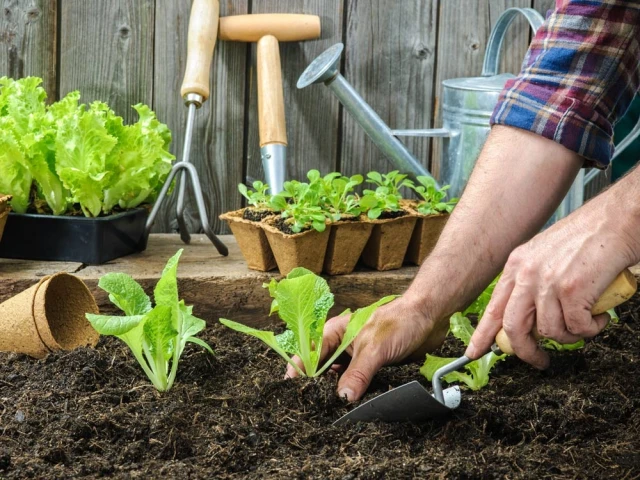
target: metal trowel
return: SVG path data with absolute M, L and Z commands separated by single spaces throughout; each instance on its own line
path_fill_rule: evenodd
M 443 390 L 441 382 L 444 376 L 465 366 L 473 360 L 463 355 L 458 359 L 442 367 L 435 372 L 432 381 L 433 395 L 417 381 L 413 381 L 395 388 L 360 405 L 336 421 L 333 425 L 341 425 L 351 422 L 365 422 L 379 420 L 386 422 L 408 422 L 419 423 L 434 418 L 442 418 L 459 406 L 461 399 L 460 387 L 451 387 Z M 600 297 L 591 310 L 594 317 L 620 305 L 633 296 L 637 289 L 637 282 L 635 276 L 626 268 L 614 280 Z M 498 355 L 505 353 L 511 356 L 514 352 L 505 331 L 501 329 L 491 350 Z

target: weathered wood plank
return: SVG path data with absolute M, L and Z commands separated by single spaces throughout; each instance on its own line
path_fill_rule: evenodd
M 441 126 L 442 120 L 440 104 L 442 93 L 441 81 L 453 78 L 480 76 L 488 39 L 493 25 L 503 11 L 510 7 L 531 7 L 530 0 L 448 0 L 441 3 L 437 49 L 437 58 L 435 110 L 435 127 Z M 501 69 L 507 72 L 515 73 L 519 71 L 529 43 L 529 27 L 525 20 L 517 19 L 511 26 L 503 45 Z M 437 176 L 442 144 L 440 140 L 435 140 L 432 151 L 435 176 Z
M 344 76 L 391 128 L 407 129 L 412 128 L 428 128 L 432 127 L 433 97 L 433 83 L 435 72 L 435 61 L 438 1 L 402 2 L 391 0 L 377 0 L 368 2 L 354 1 L 348 3 Z M 362 128 L 348 113 L 343 112 L 343 125 L 341 167 L 347 174 L 364 173 L 372 170 L 389 171 L 395 168 L 366 135 Z M 430 143 L 428 138 L 401 138 L 409 149 L 424 165 L 428 166 Z
M 211 97 L 197 113 L 191 152 L 191 160 L 198 170 L 209 214 L 209 218 L 216 231 L 228 231 L 226 225 L 218 220 L 218 214 L 241 206 L 241 197 L 237 191 L 237 184 L 243 180 L 243 133 L 245 110 L 245 75 L 247 44 L 217 42 L 211 69 Z M 154 106 L 160 118 L 168 124 L 173 133 L 172 151 L 179 159 L 182 154 L 187 110 L 179 93 L 186 62 L 188 25 L 191 6 L 191 0 L 157 0 L 156 8 Z M 177 231 L 175 194 L 162 209 L 154 227 L 157 232 Z M 248 13 L 248 0 L 237 0 L 233 2 L 220 2 L 222 16 Z M 188 201 L 186 209 L 186 219 L 190 232 L 197 232 L 201 228 L 194 201 Z
M 37 76 L 43 78 L 43 86 L 47 92 L 50 101 L 54 101 L 57 95 L 56 86 L 57 82 L 56 73 L 56 42 L 57 28 L 56 24 L 57 6 L 56 0 L 3 0 L 2 5 L 3 11 L 0 17 L 0 76 L 8 76 L 14 78 L 19 78 L 27 76 Z
M 61 5 L 60 43 L 60 96 L 74 90 L 80 90 L 83 102 L 89 103 L 95 100 L 105 101 L 129 123 L 138 118 L 131 106 L 140 102 L 151 105 L 153 98 L 153 56 L 154 0 L 114 0 L 107 2 L 100 0 L 64 0 Z
M 229 257 L 220 257 L 204 235 L 194 235 L 192 244 L 184 246 L 177 235 L 165 234 L 151 235 L 147 251 L 121 258 L 100 266 L 91 266 L 83 268 L 80 264 L 20 261 L 0 259 L 0 303 L 34 284 L 43 276 L 62 271 L 73 273 L 87 283 L 96 298 L 102 311 L 114 311 L 104 292 L 97 287 L 98 278 L 109 272 L 121 272 L 131 274 L 151 294 L 166 261 L 180 248 L 184 248 L 178 272 L 180 293 L 188 303 L 195 305 L 195 313 L 209 322 L 215 322 L 221 316 L 256 325 L 267 324 L 270 301 L 268 293 L 262 286 L 277 274 L 258 272 L 247 269 L 233 236 L 222 236 L 230 251 Z M 400 270 L 385 272 L 361 271 L 348 275 L 327 278 L 335 295 L 336 305 L 334 311 L 337 315 L 347 307 L 356 308 L 367 305 L 386 295 L 402 293 L 417 271 L 417 267 L 407 267 Z
M 322 39 L 311 41 L 282 43 L 280 47 L 283 77 L 288 145 L 288 178 L 305 179 L 306 172 L 312 168 L 318 168 L 323 174 L 336 169 L 338 152 L 339 107 L 337 102 L 326 88 L 319 86 L 298 90 L 296 84 L 300 75 L 311 61 L 323 51 L 334 44 L 342 41 L 343 7 L 344 0 L 325 0 L 321 2 L 310 0 L 272 0 L 266 1 L 254 2 L 252 13 L 301 13 L 321 16 L 322 26 Z M 261 162 L 258 133 L 256 50 L 255 44 L 251 44 L 251 60 L 249 71 L 248 130 L 245 134 L 247 138 L 247 177 L 251 179 L 264 179 Z

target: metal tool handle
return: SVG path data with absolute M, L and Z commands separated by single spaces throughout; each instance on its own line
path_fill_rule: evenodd
M 446 138 L 453 137 L 456 133 L 446 128 L 433 128 L 431 129 L 412 129 L 392 130 L 392 134 L 397 137 L 401 136 L 414 137 L 423 137 Z
M 280 56 L 279 43 L 275 36 L 267 35 L 259 40 L 257 46 L 258 106 L 260 142 L 261 147 L 271 144 L 287 145 L 287 138 L 284 105 L 284 98 Z
M 210 68 L 217 37 L 219 17 L 219 0 L 193 0 L 189 23 L 188 40 L 188 50 L 185 74 L 181 89 L 183 99 L 192 93 L 203 97 L 200 103 L 207 100 L 210 94 Z
M 594 305 L 591 310 L 592 315 L 599 315 L 607 311 L 620 305 L 629 299 L 637 291 L 637 281 L 634 275 L 627 269 L 626 269 L 618 275 L 602 294 Z M 497 346 L 503 354 L 513 355 L 514 353 L 511 343 L 505 331 L 502 328 L 497 335 L 495 341 Z
M 530 8 L 509 8 L 503 12 L 492 29 L 485 54 L 482 72 L 482 76 L 492 76 L 497 75 L 499 68 L 501 50 L 504 39 L 509 26 L 518 15 L 523 15 L 529 23 L 534 34 L 544 22 L 544 18 L 537 10 Z

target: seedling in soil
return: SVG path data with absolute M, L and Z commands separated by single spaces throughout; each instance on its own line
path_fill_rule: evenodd
M 353 193 L 355 187 L 363 183 L 363 179 L 362 175 L 356 175 L 349 177 L 343 176 L 337 172 L 326 175 L 322 180 L 322 191 L 324 206 L 333 221 L 338 221 L 344 216 L 358 217 L 361 213 L 360 200 L 358 196 Z
M 466 372 L 453 372 L 443 377 L 447 383 L 460 382 L 465 383 L 471 390 L 478 390 L 487 385 L 489 380 L 489 373 L 498 361 L 504 360 L 507 355 L 497 355 L 492 352 L 490 352 L 479 359 L 469 363 L 465 366 Z M 466 346 L 467 346 L 475 330 L 472 326 L 469 318 L 462 315 L 459 311 L 450 318 L 450 331 L 457 338 Z M 427 354 L 425 363 L 419 371 L 431 382 L 434 373 L 441 367 L 458 359 L 456 358 L 445 358 L 434 356 Z
M 335 301 L 326 280 L 303 268 L 296 268 L 284 279 L 279 282 L 274 279 L 266 287 L 273 299 L 270 314 L 277 313 L 287 328 L 284 333 L 277 335 L 269 331 L 258 330 L 227 319 L 219 319 L 222 324 L 234 330 L 257 337 L 270 347 L 295 368 L 300 375 L 311 377 L 319 376 L 334 363 L 339 356 L 350 344 L 378 307 L 390 302 L 396 296 L 388 296 L 367 307 L 359 309 L 354 312 L 346 311 L 345 314 L 352 314 L 340 345 L 332 356 L 319 368 L 323 337 L 323 331 L 328 313 Z M 304 366 L 303 370 L 293 361 L 290 355 L 298 355 Z
M 445 202 L 447 191 L 450 187 L 448 184 L 439 189 L 437 187 L 434 179 L 426 176 L 417 176 L 418 185 L 412 185 L 411 187 L 422 199 L 417 205 L 416 210 L 423 215 L 436 215 L 444 213 L 451 213 L 458 200 L 456 197 Z
M 376 188 L 376 190 L 364 190 L 360 203 L 362 210 L 367 212 L 367 216 L 372 219 L 377 219 L 385 213 L 402 212 L 400 201 L 403 198 L 398 194 L 391 194 L 388 187 L 381 186 Z
M 277 195 L 273 196 L 270 204 L 274 211 L 281 212 L 285 234 L 287 229 L 294 233 L 299 233 L 312 228 L 322 233 L 326 228 L 327 214 L 322 207 L 322 201 L 320 175 L 316 169 L 308 172 L 309 183 L 290 181 L 284 183 L 284 191 Z
M 402 174 L 395 170 L 384 175 L 374 171 L 367 173 L 367 182 L 375 185 L 378 187 L 382 187 L 386 188 L 389 194 L 393 195 L 400 196 L 400 189 L 403 187 L 413 188 L 414 185 L 412 181 L 408 179 L 406 174 Z
M 367 212 L 368 217 L 372 219 L 378 219 L 384 214 L 389 218 L 393 218 L 395 213 L 402 214 L 403 210 L 399 203 L 402 198 L 399 188 L 406 187 L 413 188 L 413 182 L 407 179 L 407 175 L 401 174 L 397 171 L 393 171 L 386 174 L 381 174 L 375 171 L 367 173 L 367 182 L 372 183 L 377 186 L 375 190 L 364 190 L 360 203 L 362 210 Z
M 192 314 L 193 307 L 185 305 L 184 301 L 179 299 L 177 285 L 177 272 L 178 262 L 183 250 L 181 249 L 168 261 L 154 291 L 156 306 L 152 308 L 151 301 L 139 284 L 128 275 L 120 273 L 110 273 L 100 279 L 98 286 L 107 292 L 112 303 L 124 312 L 126 316 L 113 316 L 86 314 L 87 319 L 100 334 L 116 336 L 127 344 L 142 368 L 158 391 L 168 391 L 172 386 L 176 377 L 179 360 L 187 342 L 195 343 L 213 354 L 211 347 L 201 339 L 194 337 L 206 327 L 206 323 Z
M 254 181 L 252 185 L 254 190 L 249 190 L 245 184 L 239 183 L 238 188 L 239 192 L 247 199 L 248 204 L 258 210 L 270 209 L 271 195 L 267 193 L 269 186 L 261 181 Z

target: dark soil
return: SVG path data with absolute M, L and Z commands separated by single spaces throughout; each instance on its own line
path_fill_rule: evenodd
M 243 211 L 242 218 L 250 221 L 259 222 L 265 218 L 272 216 L 276 213 L 272 210 L 268 209 L 256 209 L 249 207 Z
M 285 234 L 289 235 L 293 235 L 299 233 L 311 230 L 312 227 L 308 227 L 304 228 L 299 232 L 294 232 L 291 227 L 291 223 L 290 223 L 284 218 L 280 217 L 275 220 L 275 225 L 279 230 Z
M 397 218 L 405 216 L 408 214 L 405 210 L 399 210 L 397 211 L 383 211 L 379 217 L 377 218 L 380 220 Z
M 53 354 L 41 362 L 16 354 L 0 354 L 0 477 L 8 479 L 39 478 L 244 478 L 399 479 L 408 478 L 611 479 L 636 478 L 640 475 L 640 320 L 637 300 L 634 308 L 622 307 L 621 323 L 611 327 L 580 352 L 554 353 L 552 368 L 542 374 L 513 358 L 499 364 L 488 387 L 479 392 L 464 391 L 461 407 L 449 418 L 420 425 L 375 423 L 336 427 L 330 424 L 350 409 L 335 396 L 336 374 L 313 380 L 282 381 L 284 362 L 258 341 L 215 326 L 208 328 L 204 336 L 217 349 L 215 358 L 190 345 L 186 350 L 175 387 L 166 394 L 155 392 L 121 341 L 104 337 L 96 348 Z M 417 364 L 382 369 L 370 391 L 369 397 L 419 377 Z M 458 355 L 463 350 L 448 343 L 443 354 Z

